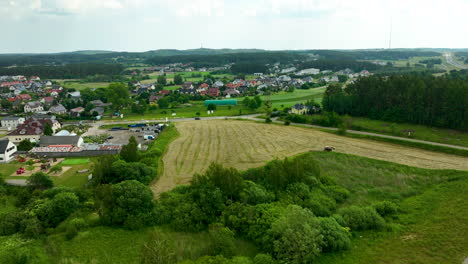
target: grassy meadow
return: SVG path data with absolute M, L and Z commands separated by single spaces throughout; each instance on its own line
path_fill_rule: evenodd
M 412 148 L 393 144 L 377 142 L 369 140 L 349 138 L 309 128 L 296 127 L 234 120 L 201 120 L 175 123 L 181 136 L 170 144 L 167 152 L 163 159 L 165 169 L 159 180 L 151 186 L 156 195 L 171 189 L 177 185 L 189 183 L 194 173 L 203 173 L 212 162 L 218 162 L 228 167 L 232 167 L 241 170 L 261 166 L 272 159 L 292 156 L 312 150 L 317 151 L 322 150 L 324 146 L 334 146 L 337 152 L 351 154 L 413 166 L 425 168 L 442 169 L 453 169 L 468 170 L 468 164 L 465 157 L 451 155 Z
M 307 154 L 319 163 L 323 174 L 349 190 L 351 194 L 345 205 L 366 205 L 385 200 L 393 201 L 399 205 L 399 213 L 393 218 L 387 220 L 391 223 L 385 230 L 356 232 L 352 238 L 352 248 L 343 252 L 322 254 L 314 263 L 335 263 L 339 264 L 362 263 L 461 263 L 467 254 L 468 207 L 466 203 L 468 183 L 468 173 L 459 171 L 423 169 L 341 153 L 312 152 Z M 73 239 L 66 239 L 62 225 L 51 232 L 46 238 L 30 240 L 17 235 L 0 237 L 0 263 L 8 263 L 8 253 L 18 248 L 31 252 L 35 256 L 29 263 L 37 264 L 50 263 L 140 263 L 140 256 L 146 245 L 166 239 L 175 244 L 177 249 L 175 253 L 180 261 L 187 259 L 195 259 L 207 253 L 210 246 L 210 238 L 207 232 L 191 233 L 175 232 L 163 227 L 153 227 L 132 231 L 119 228 L 100 226 L 95 214 L 80 216 L 86 219 L 89 227 L 82 231 Z M 238 237 L 235 241 L 236 248 L 235 255 L 254 256 L 259 252 L 254 245 Z M 13 209 L 12 201 L 8 201 L 8 205 L 0 210 L 0 214 Z M 164 145 L 169 141 L 159 143 Z
M 468 133 L 450 129 L 431 127 L 420 125 L 401 123 L 395 123 L 384 121 L 368 119 L 368 118 L 349 117 L 344 119 L 350 129 L 373 132 L 395 136 L 408 137 L 408 133 L 405 131 L 412 131 L 410 138 L 454 145 L 468 147 Z

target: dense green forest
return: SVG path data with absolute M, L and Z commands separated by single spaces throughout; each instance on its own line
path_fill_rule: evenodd
M 17 75 L 32 76 L 34 75 L 39 76 L 44 79 L 65 79 L 84 78 L 91 75 L 118 75 L 123 71 L 124 67 L 119 64 L 108 64 L 86 63 L 81 64 L 70 64 L 62 66 L 26 66 L 22 67 L 0 68 L 0 75 Z
M 19 66 L 32 65 L 58 65 L 74 63 L 111 63 L 140 62 L 146 59 L 157 56 L 195 55 L 211 55 L 218 54 L 241 53 L 246 53 L 263 52 L 262 50 L 252 49 L 196 49 L 186 50 L 165 49 L 161 50 L 157 50 L 144 52 L 129 52 L 83 51 L 48 54 L 0 54 L 0 67 L 3 67 L 15 65 Z
M 231 66 L 231 72 L 235 74 L 242 74 L 240 73 L 246 74 L 261 73 L 265 73 L 269 70 L 268 69 L 264 64 L 254 63 L 237 63 Z
M 304 56 L 299 53 L 289 52 L 262 52 L 260 53 L 237 53 L 227 54 L 205 55 L 189 55 L 167 56 L 157 56 L 148 60 L 148 63 L 156 65 L 175 63 L 193 63 L 191 64 L 197 67 L 208 66 L 217 66 L 232 63 L 250 63 L 254 62 L 260 64 L 272 64 L 277 62 L 284 63 L 290 63 L 304 58 Z
M 396 122 L 402 122 L 464 130 L 468 130 L 468 80 L 460 78 L 460 73 L 437 77 L 427 74 L 421 74 L 395 75 L 387 77 L 373 76 L 361 79 L 349 85 L 343 90 L 340 86 L 332 85 L 328 87 L 323 102 L 323 106 L 326 111 L 332 111 L 341 114 L 349 114 L 355 116 L 363 116 L 371 118 Z

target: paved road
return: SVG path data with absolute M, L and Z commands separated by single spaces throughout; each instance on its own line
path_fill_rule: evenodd
M 468 66 L 462 64 L 457 61 L 453 58 L 453 54 L 450 52 L 443 53 L 447 63 L 457 68 L 464 69 L 468 69 Z
M 372 136 L 384 138 L 393 139 L 411 142 L 427 144 L 430 145 L 446 147 L 463 150 L 468 150 L 468 147 L 459 146 L 428 141 L 407 138 L 387 135 L 375 133 L 352 130 L 347 130 L 347 133 Z M 99 126 L 103 125 L 116 124 L 132 124 L 140 122 L 146 122 L 150 123 L 157 122 L 164 122 L 164 119 L 155 119 L 151 120 L 129 121 L 101 121 L 93 122 L 91 121 L 85 124 L 91 125 L 93 127 L 89 130 L 97 130 Z M 205 120 L 228 119 L 237 119 L 239 118 L 252 120 L 257 121 L 264 121 L 264 119 L 256 118 L 259 114 L 251 114 L 253 115 L 231 116 L 203 117 L 201 119 Z M 306 124 L 292 123 L 290 125 L 295 125 L 308 127 L 315 128 L 332 131 L 337 131 L 337 128 L 324 127 L 320 126 Z M 192 118 L 174 118 L 168 120 L 172 122 L 189 121 L 195 120 Z M 274 120 L 272 122 L 279 123 L 284 123 L 280 121 Z M 75 123 L 67 123 L 70 124 L 77 124 Z

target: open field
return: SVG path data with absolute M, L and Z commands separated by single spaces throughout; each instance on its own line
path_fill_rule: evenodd
M 337 152 L 346 153 L 418 167 L 436 169 L 449 169 L 468 170 L 468 158 L 417 149 L 402 146 L 359 139 L 347 138 L 307 128 L 274 125 L 232 120 L 213 120 L 209 121 L 194 121 L 182 122 L 175 124 L 181 136 L 171 143 L 166 154 L 163 158 L 164 166 L 164 172 L 158 182 L 152 186 L 154 193 L 159 194 L 170 189 L 179 184 L 187 184 L 195 173 L 203 172 L 214 161 L 229 167 L 233 167 L 241 170 L 260 166 L 273 159 L 287 157 L 312 150 L 317 151 L 328 145 L 335 147 Z
M 364 131 L 380 133 L 395 136 L 407 137 L 407 134 L 403 131 L 412 131 L 411 138 L 435 142 L 468 147 L 468 133 L 466 132 L 449 129 L 424 126 L 423 125 L 419 125 L 403 123 L 394 123 L 385 121 L 368 119 L 369 118 L 350 117 L 345 120 L 349 125 L 349 129 Z
M 77 81 L 57 80 L 56 80 L 58 83 L 66 88 L 72 88 L 78 90 L 80 90 L 88 88 L 103 88 L 107 87 L 110 83 L 106 82 L 99 82 L 85 83 L 81 83 Z

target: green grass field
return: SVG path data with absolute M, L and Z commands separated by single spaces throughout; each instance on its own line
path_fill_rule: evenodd
M 66 88 L 72 88 L 78 90 L 80 90 L 88 88 L 103 88 L 107 87 L 110 83 L 106 82 L 99 82 L 85 83 L 81 83 L 78 81 L 57 80 L 56 80 L 58 83 Z
M 60 164 L 65 166 L 72 165 L 79 165 L 86 164 L 90 162 L 90 160 L 85 158 L 67 158 Z
M 210 115 L 207 114 L 207 107 L 205 107 L 203 101 L 193 101 L 188 105 L 183 105 L 180 107 L 173 109 L 165 109 L 151 110 L 147 112 L 143 115 L 137 114 L 132 113 L 127 110 L 123 111 L 124 116 L 123 120 L 128 121 L 137 121 L 154 119 L 177 118 L 190 118 L 197 117 L 196 113 L 199 112 L 201 117 L 214 116 L 232 116 L 239 115 L 252 114 L 256 113 L 261 110 L 252 110 L 248 108 L 241 105 L 239 101 L 237 106 L 218 106 L 214 113 Z M 113 120 L 116 124 L 123 119 L 117 118 L 112 119 L 108 117 L 105 117 L 104 120 Z M 172 117 L 172 113 L 176 113 L 176 115 Z
M 402 123 L 395 123 L 365 118 L 350 117 L 346 119 L 350 129 L 373 132 L 402 137 L 409 137 L 405 130 L 412 130 L 410 138 L 429 141 L 462 146 L 468 147 L 468 132 L 464 132 L 455 130 L 418 125 Z

